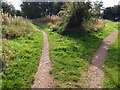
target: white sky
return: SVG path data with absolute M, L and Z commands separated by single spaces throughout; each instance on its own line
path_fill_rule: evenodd
M 118 5 L 118 3 L 120 0 L 97 0 L 99 1 L 103 1 L 104 5 L 104 7 L 115 6 L 113 5 Z M 10 2 L 14 5 L 17 10 L 20 10 L 20 5 L 22 2 L 22 0 L 5 0 L 9 2 Z M 97 1 L 95 0 L 89 0 L 92 1 Z
M 4 0 L 10 2 L 11 2 L 17 10 L 21 10 L 20 5 L 22 2 L 22 0 Z

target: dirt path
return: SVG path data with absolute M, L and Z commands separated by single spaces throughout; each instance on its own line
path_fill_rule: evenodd
M 32 88 L 52 88 L 53 86 L 53 81 L 54 83 L 53 78 L 53 76 L 49 74 L 49 71 L 51 67 L 51 62 L 49 56 L 49 44 L 47 34 L 42 30 L 44 41 L 44 46 L 43 47 L 41 59 L 39 65 L 37 72 L 35 76 L 35 80 L 33 86 L 32 84 Z
M 103 42 L 95 54 L 92 61 L 92 64 L 89 68 L 86 74 L 84 75 L 86 75 L 85 78 L 86 76 L 85 83 L 84 87 L 89 88 L 102 88 L 102 81 L 104 73 L 103 70 L 104 62 L 107 52 L 108 47 L 110 46 L 118 35 L 118 30 L 116 30 L 114 31 L 103 40 Z

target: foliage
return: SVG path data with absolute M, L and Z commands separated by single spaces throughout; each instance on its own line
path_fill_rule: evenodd
M 65 34 L 67 32 L 79 33 L 87 29 L 91 30 L 95 29 L 93 25 L 92 24 L 99 22 L 93 18 L 96 18 L 97 19 L 100 15 L 100 10 L 101 12 L 102 3 L 100 2 L 95 4 L 97 5 L 93 7 L 93 5 L 89 2 L 70 2 L 68 3 L 63 3 L 62 9 L 64 9 L 59 12 L 59 16 L 61 17 L 61 22 L 58 23 L 54 29 L 54 31 L 56 30 L 61 33 Z M 95 11 L 98 11 L 99 12 L 99 16 L 98 13 Z M 87 22 L 91 22 L 91 24 L 89 23 Z M 94 17 L 97 16 L 98 16 L 98 17 Z M 89 27 L 84 27 L 87 26 Z
M 70 2 L 66 3 L 60 2 L 24 2 L 21 6 L 23 12 L 16 11 L 12 5 L 5 2 L 1 2 L 3 3 L 2 9 L 3 7 L 3 12 L 1 13 L 2 19 L 2 34 L 3 39 L 2 52 L 2 56 L 0 56 L 0 63 L 3 63 L 1 75 L 3 80 L 2 84 L 3 88 L 29 88 L 34 80 L 34 76 L 38 66 L 40 55 L 40 53 L 42 50 L 43 41 L 42 34 L 30 21 L 19 17 L 14 16 L 15 13 L 18 16 L 22 15 L 31 19 L 35 19 L 35 21 L 43 22 L 45 23 L 33 23 L 41 27 L 48 33 L 50 44 L 50 57 L 52 61 L 52 68 L 50 72 L 55 76 L 55 83 L 56 87 L 81 87 L 82 83 L 82 79 L 81 76 L 90 64 L 94 53 L 101 43 L 103 38 L 113 31 L 113 30 L 118 28 L 117 24 L 109 21 L 104 21 L 99 19 L 101 13 L 102 7 L 102 2 L 95 2 L 93 7 L 90 2 Z M 109 54 L 107 58 L 111 60 L 110 62 L 106 61 L 105 64 L 105 70 L 107 78 L 105 84 L 111 87 L 118 87 L 119 83 L 117 83 L 117 73 L 118 69 L 116 65 L 117 61 L 113 61 L 110 59 L 116 59 L 118 52 L 114 51 L 119 47 L 114 44 L 108 51 Z M 103 17 L 104 18 L 112 20 L 120 16 L 118 11 L 120 6 L 116 6 L 113 8 L 107 8 L 104 10 Z M 57 25 L 54 29 L 52 24 L 46 24 L 46 22 L 50 22 Z M 116 76 L 109 77 L 109 72 L 111 75 L 113 71 Z M 59 34 L 52 31 L 56 31 L 62 33 L 64 33 L 64 35 Z M 80 33 L 85 30 L 89 33 Z M 114 69 L 110 67 L 114 65 Z M 40 17 L 42 19 L 36 19 Z M 110 16 L 110 11 L 112 13 Z M 68 32 L 68 35 L 65 33 Z M 109 63 L 113 63 L 112 65 Z M 93 20 L 97 19 L 99 20 Z
M 87 2 L 88 3 L 82 2 L 76 2 L 78 3 L 74 2 L 73 3 L 69 2 L 71 3 L 65 3 L 65 8 L 66 6 L 65 12 L 67 12 L 63 15 L 63 19 L 61 20 L 66 20 L 63 22 L 67 22 L 67 27 L 72 28 L 76 28 L 77 26 L 81 26 L 82 22 L 86 19 L 89 19 L 89 9 L 91 8 L 89 3 Z
M 120 5 L 117 5 L 113 7 L 109 7 L 105 8 L 103 15 L 103 18 L 106 19 L 114 21 L 119 21 L 120 19 Z
M 47 15 L 53 15 L 51 14 L 57 15 L 58 11 L 59 12 L 62 5 L 62 2 L 56 3 L 58 2 L 23 2 L 23 4 L 21 4 L 21 7 L 23 12 L 23 16 L 26 17 L 26 16 L 31 19 L 34 19 L 44 17 Z
M 22 16 L 22 11 L 18 10 L 16 10 L 16 16 Z
M 92 2 L 94 3 L 92 9 L 92 16 L 94 16 L 94 18 L 100 18 L 102 10 L 103 10 L 103 2 L 101 1 L 94 1 L 96 2 Z
M 2 6 L 3 13 L 8 13 L 13 16 L 17 13 L 16 12 L 15 8 L 12 4 L 5 1 L 1 0 L 0 3 Z

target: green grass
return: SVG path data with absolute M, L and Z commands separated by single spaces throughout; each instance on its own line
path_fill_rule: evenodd
M 98 33 L 94 32 L 96 33 L 95 36 L 102 39 L 106 36 L 111 32 L 114 30 L 118 30 L 118 26 L 117 23 L 109 21 L 106 21 L 106 25 L 105 26 L 102 30 L 98 31 Z
M 118 78 L 119 78 L 119 74 L 118 74 L 120 71 L 119 67 L 120 65 L 119 61 L 120 63 L 120 61 L 118 57 L 119 53 L 120 53 L 120 49 L 118 45 L 118 37 L 116 40 L 108 50 L 108 54 L 105 62 L 105 67 L 104 68 L 105 74 L 103 86 L 103 87 L 107 88 L 105 87 L 110 88 L 120 88 L 120 82 Z
M 120 30 L 120 22 L 118 22 L 118 30 Z
M 102 39 L 112 31 L 117 28 L 117 25 L 115 23 L 108 21 L 107 20 L 106 27 L 99 31 L 93 32 L 89 34 L 81 35 L 64 36 L 52 31 L 49 25 L 45 24 L 41 23 L 43 24 L 38 23 L 35 25 L 42 27 L 47 33 L 49 38 L 50 46 L 50 57 L 52 61 L 52 67 L 51 72 L 54 76 L 55 80 L 55 87 L 70 88 L 77 87 L 81 87 L 81 85 L 82 79 L 80 78 L 85 71 L 86 70 L 87 70 L 91 62 L 93 54 L 94 54 L 97 48 L 98 48 L 102 41 Z
M 41 53 L 43 44 L 43 39 L 42 34 L 39 29 L 35 26 L 33 24 L 33 30 L 28 34 L 25 35 L 27 36 L 22 36 L 18 38 L 12 39 L 7 40 L 7 49 L 8 47 L 11 53 L 8 55 L 9 57 L 8 65 L 2 73 L 1 72 L 2 78 L 2 87 L 5 88 L 29 88 L 31 85 L 34 79 L 34 76 L 37 70 L 39 63 Z M 8 57 L 3 58 L 5 59 Z

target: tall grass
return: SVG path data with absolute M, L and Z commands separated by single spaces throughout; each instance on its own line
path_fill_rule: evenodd
M 5 38 L 10 39 L 14 39 L 14 38 L 26 35 L 26 34 L 31 32 L 33 29 L 32 24 L 30 23 L 31 22 L 26 19 L 24 19 L 21 17 L 15 17 L 17 16 L 11 17 L 11 15 L 9 15 L 6 13 L 1 13 L 2 19 L 2 37 Z
M 54 24 L 58 21 L 60 21 L 60 17 L 54 15 L 50 16 L 49 15 L 45 17 L 40 19 L 35 19 L 34 21 L 45 23 L 50 23 Z
M 105 21 L 100 19 L 96 20 L 88 20 L 84 21 L 82 25 L 84 29 L 90 31 L 94 31 L 95 30 L 96 31 L 101 29 L 105 27 Z

